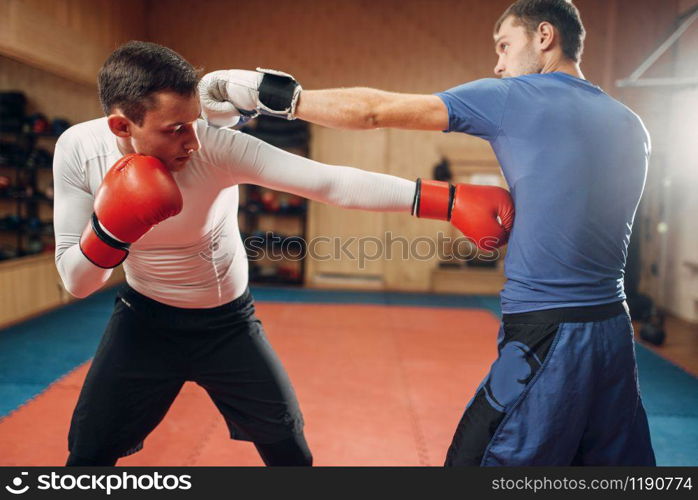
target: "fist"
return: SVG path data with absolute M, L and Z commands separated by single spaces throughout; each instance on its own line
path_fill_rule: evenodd
M 468 184 L 458 184 L 453 186 L 445 182 L 418 179 L 413 210 L 413 214 L 418 217 L 447 220 L 480 248 L 487 251 L 505 245 L 514 222 L 514 203 L 508 191 L 499 187 Z
M 218 127 L 229 127 L 239 125 L 244 121 L 258 115 L 257 104 L 259 96 L 259 88 L 264 74 L 255 71 L 239 70 L 219 70 L 207 74 L 201 79 L 198 88 L 202 109 L 202 114 L 209 124 Z
M 246 120 L 261 114 L 286 118 L 290 120 L 295 119 L 294 113 L 302 88 L 291 75 L 277 71 L 258 68 L 258 71 L 236 70 L 219 70 L 205 75 L 200 82 L 198 87 L 203 116 L 211 125 L 219 127 L 228 127 L 240 124 L 242 120 Z

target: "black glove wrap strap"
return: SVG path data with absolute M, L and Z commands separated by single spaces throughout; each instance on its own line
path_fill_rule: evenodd
M 420 203 L 421 197 L 422 179 L 417 177 L 416 184 L 415 193 L 412 206 L 411 215 L 415 216 L 420 217 Z M 449 194 L 447 220 L 450 221 L 451 219 L 453 207 L 455 199 L 455 186 L 449 183 Z
M 115 239 L 103 230 L 101 226 L 95 213 L 93 212 L 91 220 L 92 229 L 101 240 L 108 245 L 119 250 L 128 251 L 130 247 L 130 243 L 125 243 Z
M 421 193 L 421 187 L 422 179 L 418 178 L 416 181 L 416 185 L 415 194 L 412 207 L 411 215 L 419 217 L 419 204 Z
M 451 184 L 449 184 L 449 194 L 448 215 L 448 219 L 446 220 L 450 221 L 451 220 L 452 212 L 455 200 L 455 186 Z
M 263 105 L 272 110 L 278 112 L 286 112 L 291 110 L 294 92 L 299 83 L 288 77 L 266 73 L 263 78 L 259 88 L 259 100 Z

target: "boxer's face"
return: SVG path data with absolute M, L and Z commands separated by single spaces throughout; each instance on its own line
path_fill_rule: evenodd
M 542 53 L 536 48 L 533 38 L 523 25 L 515 24 L 513 15 L 505 19 L 495 37 L 495 50 L 498 56 L 498 62 L 494 69 L 495 74 L 501 77 L 512 77 L 541 72 L 543 65 Z
M 200 105 L 198 95 L 183 96 L 171 91 L 161 91 L 153 94 L 154 104 L 145 114 L 142 125 L 124 118 L 127 122 L 127 133 L 126 138 L 132 152 L 157 157 L 172 171 L 178 171 L 184 168 L 190 158 L 201 147 L 196 132 L 196 121 L 200 114 Z

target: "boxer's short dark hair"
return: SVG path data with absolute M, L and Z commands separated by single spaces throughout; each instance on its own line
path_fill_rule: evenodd
M 570 0 L 518 0 L 509 6 L 495 24 L 494 32 L 497 33 L 506 19 L 512 15 L 515 19 L 515 24 L 522 25 L 531 33 L 535 32 L 541 22 L 547 22 L 554 26 L 560 34 L 562 50 L 566 58 L 576 62 L 580 61 L 583 50 L 583 44 L 586 33 L 582 23 L 578 9 L 574 6 Z
M 116 49 L 107 59 L 100 70 L 98 77 L 98 89 L 100 102 L 104 111 L 108 115 L 117 107 L 131 120 L 142 126 L 146 111 L 154 105 L 153 94 L 158 91 L 169 90 L 184 96 L 193 95 L 196 91 L 199 78 L 196 69 L 175 51 L 157 44 L 138 41 L 130 41 Z

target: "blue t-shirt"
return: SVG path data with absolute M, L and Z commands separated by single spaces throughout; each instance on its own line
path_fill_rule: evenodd
M 465 84 L 438 94 L 449 110 L 449 131 L 463 132 L 489 140 L 497 157 L 515 202 L 516 216 L 505 260 L 506 284 L 500 296 L 504 314 L 562 307 L 599 305 L 625 299 L 623 276 L 632 224 L 645 182 L 650 145 L 648 133 L 639 117 L 593 84 L 564 73 L 558 72 L 500 79 L 484 79 Z

